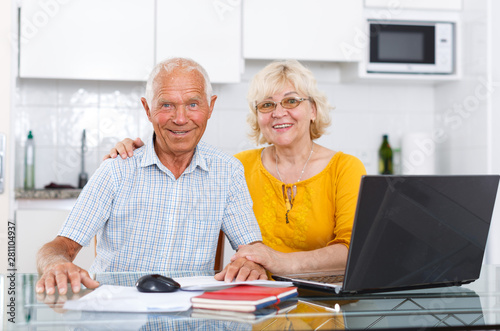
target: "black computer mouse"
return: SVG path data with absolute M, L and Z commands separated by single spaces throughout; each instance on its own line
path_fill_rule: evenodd
M 138 279 L 136 283 L 136 288 L 141 292 L 171 292 L 176 291 L 181 288 L 180 284 L 171 278 L 157 274 L 152 274 L 150 275 L 146 275 Z

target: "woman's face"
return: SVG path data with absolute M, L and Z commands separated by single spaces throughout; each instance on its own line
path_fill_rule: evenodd
M 298 106 L 292 109 L 283 108 L 280 102 L 285 98 L 290 97 L 303 98 L 308 99 L 309 97 L 296 90 L 291 83 L 287 83 L 283 90 L 263 100 L 259 100 L 258 103 L 262 101 L 273 101 L 277 103 L 276 109 L 274 111 L 267 113 L 258 112 L 258 122 L 261 132 L 268 142 L 278 146 L 286 147 L 292 144 L 297 144 L 301 142 L 310 142 L 310 137 L 309 129 L 311 122 L 316 116 L 316 110 L 314 105 L 311 101 L 307 100 L 302 101 Z

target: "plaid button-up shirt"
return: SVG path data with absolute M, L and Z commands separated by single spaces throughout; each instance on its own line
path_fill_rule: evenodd
M 92 237 L 97 234 L 97 256 L 89 272 L 120 271 L 213 270 L 218 236 L 220 229 L 224 231 L 234 249 L 240 245 L 262 240 L 259 228 L 252 209 L 252 203 L 245 180 L 243 168 L 238 160 L 203 142 L 199 143 L 189 166 L 178 179 L 157 159 L 152 138 L 146 145 L 134 152 L 134 156 L 124 160 L 119 157 L 105 161 L 87 183 L 58 235 L 70 238 L 83 246 L 89 245 Z

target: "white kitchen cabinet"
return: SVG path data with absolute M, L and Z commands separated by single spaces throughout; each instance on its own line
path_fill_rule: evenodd
M 20 77 L 35 78 L 84 79 L 138 81 L 145 80 L 154 63 L 154 7 L 155 0 L 91 0 L 51 1 L 23 0 L 21 8 L 20 33 Z
M 389 10 L 407 9 L 430 10 L 462 10 L 462 0 L 438 0 L 440 1 L 432 0 L 396 0 L 365 0 L 365 7 L 369 8 L 370 7 L 381 8 Z
M 241 2 L 229 0 L 218 0 L 214 1 L 200 0 L 186 0 L 182 1 L 166 0 L 157 0 L 156 20 L 157 24 L 156 49 L 156 56 L 157 62 L 170 57 L 188 57 L 200 63 L 207 71 L 212 82 L 221 83 L 239 82 L 243 63 L 241 53 Z
M 20 209 L 16 211 L 16 264 L 17 272 L 22 273 L 36 273 L 36 255 L 39 249 L 46 243 L 54 239 L 69 214 L 69 210 L 55 209 Z M 94 248 L 94 239 L 88 247 L 83 247 L 77 256 L 74 262 L 77 265 L 87 270 L 91 265 L 95 257 Z
M 356 44 L 356 39 L 363 27 L 363 0 L 252 0 L 244 2 L 243 15 L 244 13 L 243 24 L 244 57 L 248 59 L 282 59 L 291 58 L 301 60 L 324 61 L 359 61 L 361 57 L 360 52 L 352 52 L 351 47 Z

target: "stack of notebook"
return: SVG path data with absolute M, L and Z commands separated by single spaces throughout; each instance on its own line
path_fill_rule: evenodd
M 283 301 L 298 295 L 297 287 L 283 287 L 279 288 L 271 287 L 247 285 L 238 286 L 210 292 L 206 292 L 191 299 L 193 309 L 202 309 L 247 312 L 253 312 L 262 308 L 278 304 Z
M 294 298 L 293 299 L 287 300 L 278 304 L 274 304 L 251 312 L 247 312 L 224 310 L 220 310 L 197 308 L 192 309 L 191 313 L 191 317 L 195 318 L 219 320 L 233 321 L 243 323 L 257 324 L 270 318 L 285 314 L 297 308 L 298 301 Z

